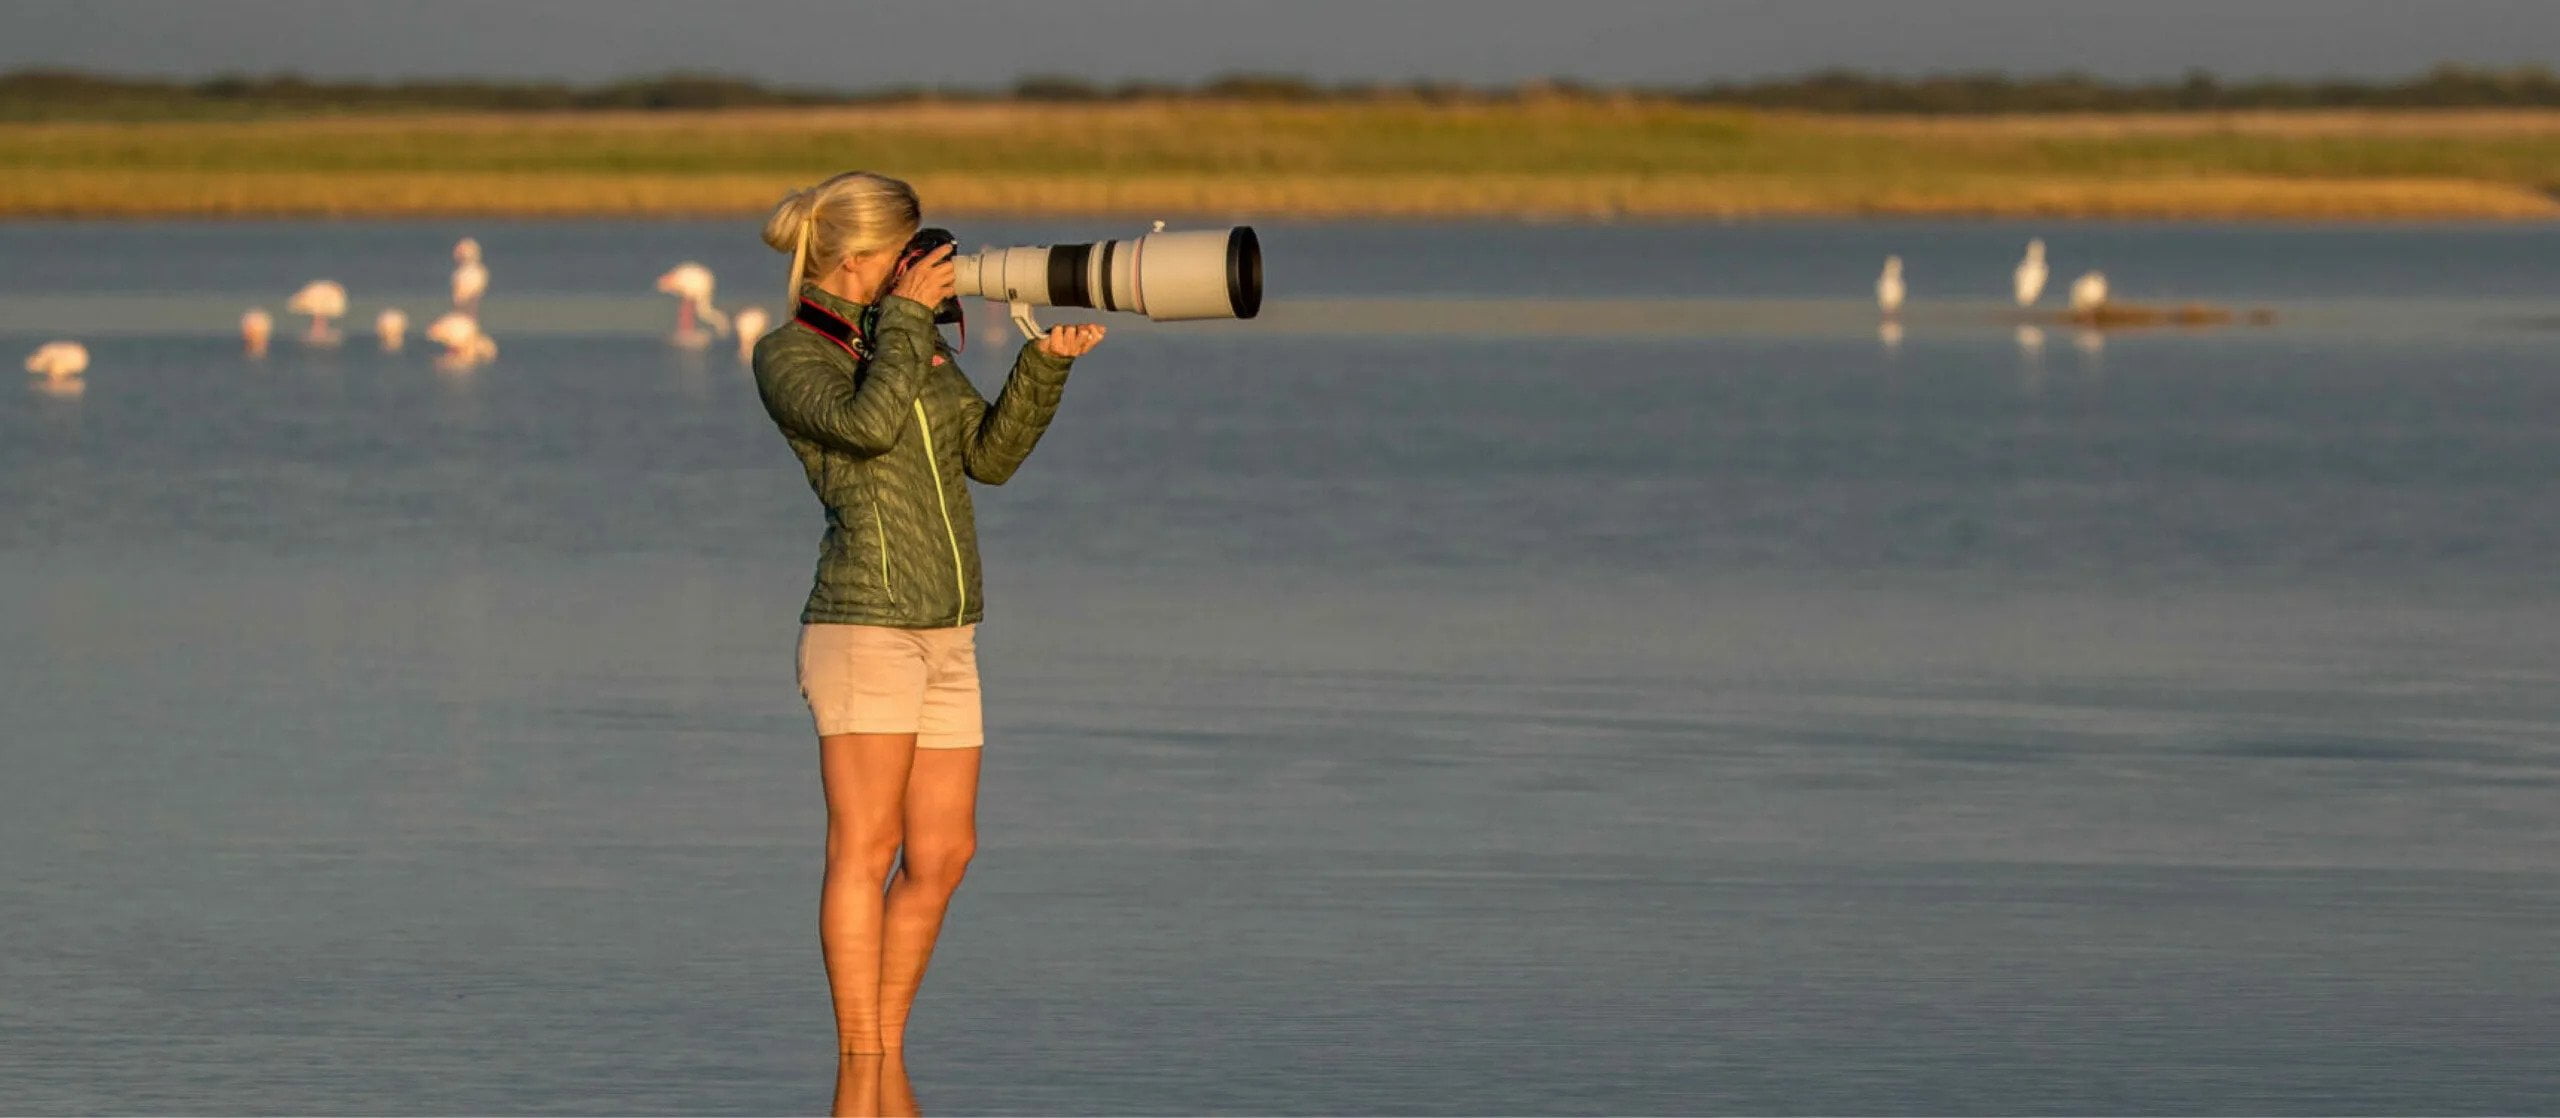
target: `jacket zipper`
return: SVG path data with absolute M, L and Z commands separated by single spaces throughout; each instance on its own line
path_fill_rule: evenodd
M 966 612 L 966 586 L 961 554 L 944 490 L 940 480 L 938 458 L 934 452 L 929 420 L 920 398 L 914 404 L 928 459 L 928 464 L 954 562 L 955 585 L 958 591 L 959 607 L 955 614 L 954 626 L 962 625 Z
M 875 532 L 881 551 L 881 572 L 884 588 L 893 597 L 895 592 L 894 583 L 891 579 L 888 552 L 888 543 L 878 505 L 878 498 L 875 493 L 872 504 L 873 518 L 875 522 Z

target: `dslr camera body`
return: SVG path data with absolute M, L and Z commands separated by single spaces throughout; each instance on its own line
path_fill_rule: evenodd
M 937 249 L 947 245 L 956 246 L 958 238 L 948 230 L 935 227 L 919 229 L 902 249 L 890 273 L 888 285 L 892 287 L 913 267 L 919 264 Z M 956 294 L 934 308 L 934 321 L 938 324 L 960 323 L 966 329 L 963 312 Z

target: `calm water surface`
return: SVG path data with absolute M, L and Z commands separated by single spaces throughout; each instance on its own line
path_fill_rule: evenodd
M 1265 226 L 1276 302 L 1262 324 L 1159 328 L 1118 320 L 1027 469 L 979 499 L 991 601 L 982 643 L 991 731 L 981 845 L 914 1023 L 911 1074 L 928 1112 L 2526 1112 L 2560 1101 L 2560 582 L 2559 229 L 2473 226 L 2380 228 L 1806 223 L 1696 227 Z M 0 1112 L 809 1113 L 833 1087 L 832 1031 L 813 936 L 822 806 L 790 655 L 819 513 L 732 356 L 671 351 L 648 280 L 686 257 L 720 268 L 726 302 L 770 297 L 781 266 L 741 224 L 0 225 L 0 352 L 76 332 L 96 354 L 82 395 L 0 392 Z M 363 344 L 242 359 L 227 322 L 322 274 L 423 321 L 462 231 L 488 246 L 500 362 L 465 376 Z M 2059 276 L 2105 266 L 2123 293 L 2278 305 L 2274 328 L 2019 345 L 1994 302 L 2027 235 L 2051 240 Z M 1887 351 L 1863 297 L 1885 252 L 1912 260 L 1911 329 Z M 966 362 L 991 392 L 1012 345 L 985 314 Z M 964 227 L 964 242 L 1091 238 L 1108 227 Z

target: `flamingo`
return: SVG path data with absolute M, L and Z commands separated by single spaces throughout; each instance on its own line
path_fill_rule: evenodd
M 439 367 L 450 370 L 462 370 L 494 359 L 497 354 L 497 344 L 482 331 L 476 319 L 460 312 L 448 312 L 435 320 L 425 330 L 425 337 L 446 347 L 446 351 L 438 360 Z
M 2075 281 L 2070 292 L 2070 308 L 2075 311 L 2090 311 L 2103 306 L 2108 300 L 2108 282 L 2103 273 L 2094 270 L 2084 274 Z
M 696 326 L 697 317 L 720 335 L 728 334 L 729 322 L 713 305 L 715 281 L 711 271 L 698 263 L 688 261 L 680 264 L 657 279 L 656 290 L 678 296 L 680 303 L 677 329 L 670 340 L 681 348 L 698 349 L 706 347 L 711 337 L 702 333 Z
M 736 313 L 734 317 L 737 345 L 741 361 L 751 361 L 756 342 L 765 334 L 769 325 L 769 316 L 761 307 L 749 306 Z
M 1885 260 L 1883 269 L 1876 285 L 1876 297 L 1883 315 L 1889 318 L 1897 315 L 1905 300 L 1906 292 L 1902 260 L 1898 255 L 1889 255 Z
M 266 354 L 273 329 L 273 318 L 264 308 L 254 307 L 243 313 L 240 320 L 240 327 L 246 353 L 250 356 L 262 356 Z
M 88 351 L 81 343 L 70 341 L 53 341 L 41 345 L 25 360 L 24 367 L 29 374 L 46 378 L 50 381 L 62 381 L 79 377 L 89 367 L 90 359 Z
M 2014 271 L 2013 282 L 2016 303 L 2022 308 L 2031 307 L 2038 301 L 2050 275 L 2045 259 L 2045 245 L 2040 238 L 2028 241 L 2025 256 Z
M 465 237 L 456 244 L 452 252 L 457 265 L 452 277 L 451 285 L 454 309 L 476 316 L 481 299 L 487 289 L 489 278 L 488 270 L 482 262 L 481 248 L 476 239 Z
M 311 327 L 305 339 L 308 344 L 316 346 L 333 346 L 340 340 L 339 335 L 327 327 L 327 320 L 345 315 L 347 310 L 347 294 L 343 286 L 331 280 L 319 280 L 308 284 L 287 300 L 286 309 L 288 313 L 312 316 Z
M 397 352 L 403 349 L 408 320 L 404 312 L 397 309 L 384 309 L 377 315 L 375 326 L 382 348 L 386 352 Z

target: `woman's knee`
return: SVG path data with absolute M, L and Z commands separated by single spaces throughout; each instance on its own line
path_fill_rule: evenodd
M 901 872 L 909 876 L 918 886 L 946 890 L 957 889 L 975 852 L 975 840 L 972 836 L 916 842 L 906 850 Z
M 849 870 L 874 880 L 885 880 L 898 854 L 903 839 L 896 824 L 869 828 L 831 823 L 828 834 L 827 860 L 830 870 Z

